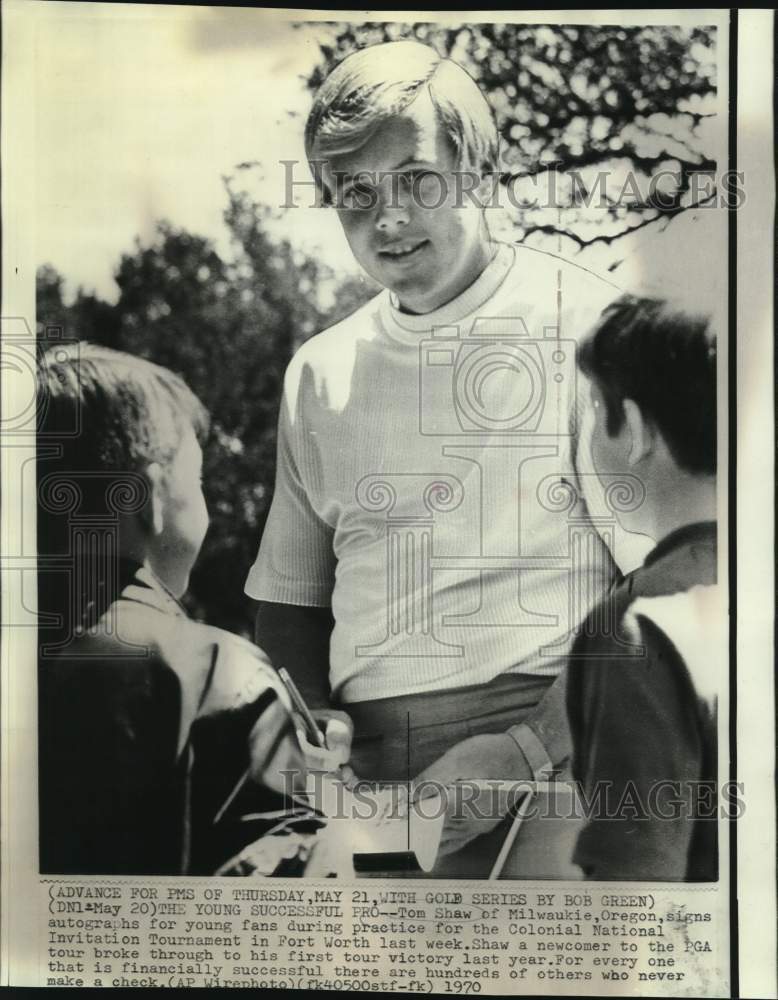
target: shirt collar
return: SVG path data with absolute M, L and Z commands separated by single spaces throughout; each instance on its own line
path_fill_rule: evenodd
M 512 245 L 495 241 L 493 258 L 475 281 L 455 298 L 432 312 L 421 314 L 402 313 L 393 302 L 393 295 L 388 290 L 384 291 L 381 301 L 381 313 L 384 329 L 394 339 L 404 343 L 419 345 L 420 334 L 428 335 L 436 328 L 458 323 L 475 313 L 493 296 L 502 284 L 515 261 L 516 251 Z
M 675 550 L 689 545 L 698 544 L 715 547 L 717 540 L 717 524 L 712 521 L 705 521 L 682 526 L 663 538 L 649 554 L 644 561 L 644 565 L 648 566 Z
M 643 565 L 628 575 L 620 585 L 630 597 L 669 595 L 687 590 L 696 585 L 710 585 L 715 583 L 717 578 L 717 530 L 715 522 L 698 522 L 677 529 L 661 540 L 648 556 Z
M 132 564 L 127 568 L 133 570 L 128 582 L 121 592 L 121 599 L 131 601 L 149 606 L 167 614 L 172 614 L 179 617 L 187 617 L 186 611 L 181 603 L 147 565 Z

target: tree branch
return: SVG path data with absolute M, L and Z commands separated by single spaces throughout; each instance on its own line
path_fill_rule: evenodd
M 585 249 L 597 243 L 602 243 L 609 245 L 646 227 L 663 219 L 668 221 L 679 214 L 708 204 L 716 198 L 714 193 L 697 202 L 687 206 L 680 206 L 662 212 L 637 224 L 617 233 L 597 235 L 589 239 L 584 239 L 573 232 L 549 224 L 535 225 L 528 227 L 524 233 L 524 239 L 536 233 L 541 233 L 546 235 L 567 237 L 577 243 L 580 249 Z

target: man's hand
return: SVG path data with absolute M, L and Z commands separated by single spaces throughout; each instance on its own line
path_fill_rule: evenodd
M 347 764 L 350 758 L 353 735 L 353 724 L 350 718 L 345 712 L 327 709 L 314 709 L 311 713 L 326 744 L 322 748 L 311 743 L 306 734 L 304 722 L 300 716 L 295 713 L 294 718 L 299 740 L 304 753 L 308 770 L 315 771 L 337 772 L 345 780 L 351 774 Z
M 439 759 L 419 774 L 415 780 L 416 798 L 423 798 L 435 786 L 451 786 L 458 782 L 464 782 L 460 789 L 441 789 L 447 800 L 447 812 L 440 849 L 441 854 L 453 853 L 475 838 L 490 831 L 500 822 L 516 799 L 515 794 L 498 793 L 488 788 L 478 794 L 474 783 L 479 780 L 532 781 L 532 775 L 525 757 L 512 737 L 507 733 L 472 736 L 452 747 Z

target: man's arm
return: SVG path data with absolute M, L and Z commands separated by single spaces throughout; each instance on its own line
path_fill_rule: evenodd
M 531 729 L 542 745 L 550 763 L 555 769 L 570 758 L 572 747 L 566 707 L 567 671 L 565 667 L 559 674 L 525 722 Z
M 555 769 L 571 755 L 571 745 L 566 706 L 566 674 L 564 670 L 551 685 L 539 703 L 522 722 L 502 733 L 474 735 L 457 744 L 419 775 L 417 780 L 427 780 L 445 783 L 476 778 L 507 780 L 533 780 L 538 762 L 534 751 L 541 748 L 545 760 Z M 532 730 L 528 739 L 521 731 L 522 725 Z
M 276 669 L 284 667 L 295 681 L 310 708 L 326 708 L 330 703 L 329 668 L 329 643 L 334 621 L 330 608 L 266 602 L 258 602 L 255 629 L 255 640 L 268 656 Z
M 566 707 L 566 671 L 563 671 L 551 685 L 541 700 L 523 722 L 501 733 L 475 735 L 455 745 L 416 778 L 417 786 L 421 791 L 427 782 L 448 785 L 460 780 L 546 781 L 551 776 L 542 769 L 549 764 L 555 769 L 570 756 L 571 747 Z M 449 813 L 443 835 L 440 852 L 447 854 L 458 850 L 472 839 L 493 829 L 502 818 L 502 810 L 485 818 L 474 811 L 463 816 Z M 456 798 L 452 796 L 448 803 L 456 809 Z

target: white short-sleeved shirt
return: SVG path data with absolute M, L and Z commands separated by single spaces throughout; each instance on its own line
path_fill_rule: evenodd
M 288 366 L 280 415 L 276 490 L 258 556 L 247 580 L 246 593 L 261 601 L 332 607 L 335 623 L 331 641 L 330 685 L 345 703 L 485 683 L 507 671 L 554 674 L 561 668 L 579 624 L 613 579 L 613 555 L 625 571 L 640 562 L 645 548 L 617 550 L 617 529 L 581 445 L 589 390 L 575 365 L 575 342 L 618 291 L 610 283 L 553 255 L 500 244 L 490 265 L 462 295 L 434 312 L 419 316 L 400 313 L 386 290 L 342 322 L 306 342 Z M 596 511 L 594 531 L 583 496 Z

